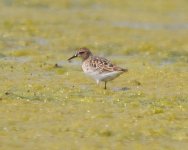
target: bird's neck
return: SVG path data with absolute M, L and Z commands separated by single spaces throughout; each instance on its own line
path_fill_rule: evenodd
M 89 55 L 86 55 L 82 57 L 82 61 L 85 61 L 91 59 L 92 55 L 93 56 L 91 52 Z

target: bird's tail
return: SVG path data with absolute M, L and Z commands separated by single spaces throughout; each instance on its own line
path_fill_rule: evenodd
M 122 68 L 123 73 L 124 72 L 128 72 L 128 69 L 126 69 Z
M 128 72 L 128 69 L 126 69 L 119 67 L 115 67 L 114 70 L 117 71 Z

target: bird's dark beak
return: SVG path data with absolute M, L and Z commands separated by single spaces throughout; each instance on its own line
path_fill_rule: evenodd
M 74 55 L 68 59 L 69 63 L 73 58 L 77 57 L 77 54 Z

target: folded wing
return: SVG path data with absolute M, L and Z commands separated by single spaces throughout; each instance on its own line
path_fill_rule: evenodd
M 115 65 L 114 65 L 108 60 L 102 57 L 93 56 L 93 58 L 89 61 L 91 61 L 90 63 L 93 68 L 101 73 L 104 72 L 102 73 L 107 72 L 113 72 L 115 71 L 126 72 L 129 70 L 125 69 L 124 69 Z

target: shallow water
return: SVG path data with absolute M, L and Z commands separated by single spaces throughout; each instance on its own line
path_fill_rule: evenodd
M 94 149 L 123 149 L 138 149 L 142 150 L 161 149 L 169 150 L 174 149 L 187 149 L 188 143 L 188 47 L 187 41 L 188 37 L 187 20 L 188 2 L 183 0 L 178 1 L 162 0 L 154 1 L 106 1 L 55 1 L 45 0 L 38 1 L 32 0 L 28 2 L 20 0 L 16 1 L 6 0 L 0 2 L 1 11 L 0 16 L 0 85 L 0 149 L 33 149 Z M 91 48 L 94 54 L 106 57 L 123 68 L 129 68 L 129 72 L 107 84 L 108 90 L 103 90 L 104 84 L 98 85 L 92 80 L 84 75 L 80 67 L 81 62 L 78 58 L 68 64 L 67 59 L 75 53 L 75 49 L 84 46 Z
M 186 23 L 176 24 L 178 23 L 172 24 L 165 24 L 159 23 L 161 24 L 155 23 L 156 24 L 152 23 L 145 23 L 129 22 L 118 22 L 114 23 L 114 26 L 119 27 L 125 27 L 133 29 L 138 29 L 153 30 L 165 29 L 166 30 L 185 30 L 187 29 L 188 31 L 188 22 Z

